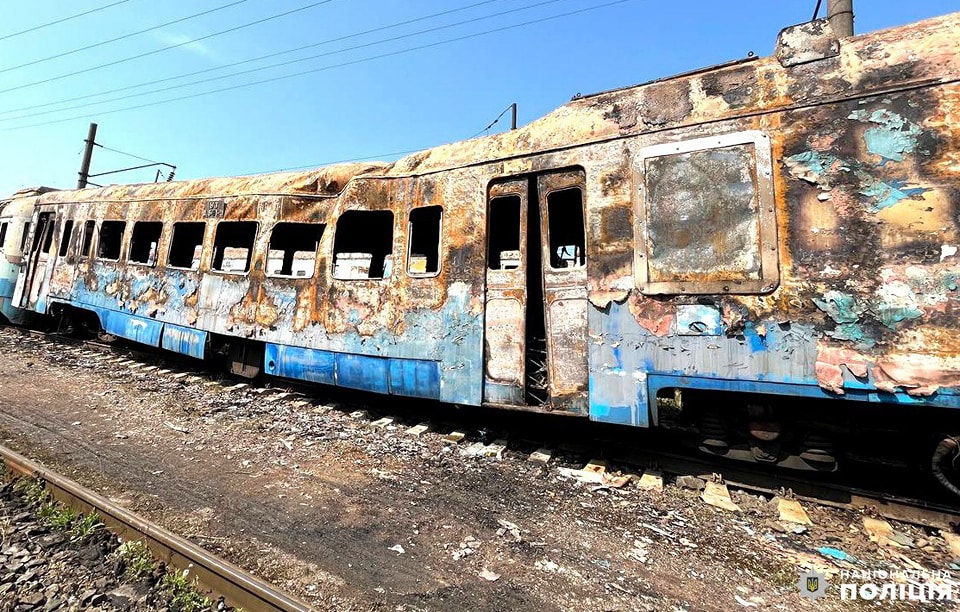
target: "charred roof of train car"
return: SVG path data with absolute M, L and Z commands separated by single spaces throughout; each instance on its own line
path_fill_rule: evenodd
M 553 152 L 614 139 L 744 118 L 854 96 L 865 97 L 897 87 L 944 82 L 960 77 L 960 20 L 960 12 L 905 25 L 837 40 L 822 20 L 787 28 L 780 33 L 780 43 L 774 55 L 730 62 L 642 84 L 578 97 L 517 130 L 443 145 L 409 155 L 397 161 L 390 169 L 390 176 L 422 175 L 456 168 Z
M 163 183 L 123 184 L 87 189 L 54 191 L 44 194 L 39 200 L 43 204 L 94 202 L 181 200 L 262 195 L 287 195 L 305 197 L 336 197 L 349 181 L 355 177 L 389 168 L 390 164 L 375 162 L 339 164 L 312 170 L 235 177 L 207 178 Z

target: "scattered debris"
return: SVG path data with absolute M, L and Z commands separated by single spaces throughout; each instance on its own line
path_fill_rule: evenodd
M 850 562 L 855 562 L 856 558 L 839 549 L 831 547 L 821 547 L 817 549 L 819 553 L 827 557 L 841 561 Z
M 186 427 L 179 426 L 169 421 L 164 421 L 164 425 L 169 428 L 180 433 L 186 434 L 190 432 Z
M 705 481 L 699 477 L 688 475 L 680 475 L 675 479 L 675 484 L 680 487 L 699 491 L 704 489 Z
M 485 580 L 493 582 L 499 579 L 501 575 L 486 569 L 484 569 L 477 575 Z
M 397 552 L 399 554 L 404 554 L 405 550 L 403 546 L 399 544 L 397 544 L 389 548 L 389 550 Z
M 502 536 L 509 532 L 514 541 L 518 542 L 522 541 L 521 530 L 516 524 L 502 519 L 498 519 L 497 523 L 501 526 L 497 531 L 497 535 Z

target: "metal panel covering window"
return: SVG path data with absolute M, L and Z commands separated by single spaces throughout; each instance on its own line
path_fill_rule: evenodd
M 758 130 L 652 146 L 640 150 L 635 171 L 639 188 L 635 260 L 638 286 L 645 294 L 748 294 L 769 292 L 776 288 L 779 278 L 770 143 L 769 138 Z

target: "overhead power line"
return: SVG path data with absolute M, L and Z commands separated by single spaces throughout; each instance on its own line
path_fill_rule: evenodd
M 470 39 L 566 17 L 625 3 L 634 0 L 616 0 L 606 3 L 510 25 L 399 50 L 341 63 L 329 65 L 294 73 L 187 95 L 95 113 L 99 116 L 156 106 L 173 102 L 274 82 L 367 62 Z M 89 117 L 89 114 L 26 125 L 0 129 L 4 132 L 56 124 Z
M 492 14 L 434 27 L 336 50 L 241 71 L 219 76 L 196 80 L 176 85 L 71 106 L 63 108 L 3 118 L 0 122 L 10 121 L 58 113 L 113 102 L 150 95 L 207 83 L 295 64 L 400 40 L 459 26 L 495 18 L 530 9 L 559 2 L 564 0 L 543 0 L 536 3 L 504 11 L 499 11 Z M 283 52 L 261 57 L 257 59 L 283 54 L 289 52 Z M 247 63 L 255 60 L 247 60 L 236 64 Z M 302 49 L 315 46 L 321 43 L 300 48 Z M 341 37 L 340 40 L 349 37 Z
M 43 58 L 7 68 L 0 69 L 0 73 L 8 72 L 17 69 L 34 65 L 112 43 L 117 41 L 122 40 L 178 23 L 225 9 L 245 2 L 248 0 L 234 0 L 236 1 L 215 8 L 141 30 L 110 39 Z M 13 89 L 25 87 L 64 77 L 63 76 L 24 85 Z
M 143 161 L 148 162 L 155 164 L 161 164 L 164 162 L 158 162 L 155 160 L 150 159 L 108 147 L 99 143 L 94 143 L 94 145 L 102 149 Z
M 164 78 L 148 81 L 104 91 L 40 104 L 0 111 L 0 114 L 8 114 L 21 111 L 38 109 L 130 90 L 216 71 L 313 48 L 407 25 L 497 2 L 504 0 L 483 0 L 483 1 L 387 25 L 329 39 L 315 43 L 231 63 Z M 32 114 L 9 118 L 10 120 L 39 115 Z M 50 112 L 58 112 L 80 107 L 74 106 Z
M 104 5 L 82 12 L 49 22 L 16 32 L 0 36 L 0 41 L 4 40 L 32 32 L 51 26 L 91 14 L 128 2 L 130 0 L 119 0 L 108 4 Z
M 127 62 L 149 56 L 232 32 L 313 8 L 334 1 L 332 0 L 322 0 L 313 3 L 246 23 L 204 36 L 124 58 L 96 66 L 6 89 L 0 91 L 0 93 L 5 93 L 36 85 L 50 82 Z M 230 5 L 225 5 L 222 9 L 248 0 L 239 0 Z M 15 69 L 9 68 L 1 71 L 0 73 Z M 18 67 L 27 66 L 32 64 L 24 64 Z

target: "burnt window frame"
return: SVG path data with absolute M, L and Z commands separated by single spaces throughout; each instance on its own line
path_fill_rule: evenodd
M 587 226 L 586 221 L 587 217 L 585 185 L 581 183 L 554 188 L 543 194 L 541 205 L 541 216 L 546 210 L 545 221 L 541 226 L 541 241 L 546 251 L 543 255 L 543 262 L 548 269 L 554 272 L 558 272 L 585 269 L 587 264 Z M 555 259 L 558 259 L 554 242 L 556 230 L 555 224 L 556 211 L 551 208 L 551 198 L 560 193 L 575 191 L 579 192 L 579 203 L 581 239 L 579 258 L 580 263 L 573 266 L 566 266 L 554 265 Z
M 98 224 L 98 228 L 94 259 L 101 261 L 112 262 L 118 262 L 122 261 L 124 248 L 123 250 L 125 236 L 129 225 L 125 219 L 104 219 Z M 102 254 L 104 229 L 104 224 L 108 223 L 113 224 L 122 224 L 122 230 L 119 235 L 119 242 L 116 247 L 118 257 L 114 258 L 107 257 Z
M 27 248 L 27 244 L 31 228 L 32 222 L 28 220 L 23 223 L 22 228 L 22 233 L 20 237 L 20 251 L 21 255 L 25 255 L 28 253 Z
M 508 273 L 525 270 L 527 257 L 526 232 L 524 221 L 526 210 L 526 203 L 525 196 L 511 191 L 502 191 L 502 187 L 510 183 L 501 183 L 490 189 L 487 200 L 485 246 L 486 254 L 484 266 L 487 272 Z M 505 246 L 507 237 L 512 238 L 512 232 L 505 232 L 501 230 L 507 217 L 511 223 L 510 230 L 517 229 L 516 240 L 517 249 L 497 249 L 493 247 Z M 518 251 L 519 259 L 517 265 L 512 267 L 503 267 L 502 253 L 513 251 Z M 513 206 L 514 200 L 516 205 L 516 226 L 513 225 L 513 210 L 505 211 L 506 206 Z M 500 266 L 496 267 L 492 265 L 494 255 Z M 494 208 L 500 209 L 494 213 Z M 508 218 L 506 212 L 510 213 Z M 512 240 L 509 246 L 513 245 Z
M 442 205 L 424 205 L 415 207 L 410 209 L 407 215 L 406 253 L 405 270 L 407 275 L 412 278 L 432 278 L 440 275 L 443 267 L 443 248 L 444 210 Z M 413 254 L 413 245 L 414 229 L 413 216 L 416 211 L 426 211 L 430 209 L 435 209 L 439 210 L 440 216 L 437 223 L 436 258 L 436 270 L 420 273 L 411 272 L 411 257 Z
M 76 224 L 74 219 L 65 219 L 62 226 L 59 240 L 57 257 L 63 258 L 68 256 L 70 247 L 73 241 L 74 228 Z
M 171 224 L 170 235 L 165 252 L 166 257 L 165 262 L 165 266 L 170 269 L 196 272 L 201 270 L 203 265 L 204 251 L 205 253 L 204 243 L 209 224 L 205 221 L 177 221 Z M 191 266 L 187 267 L 175 265 L 171 263 L 171 253 L 174 247 L 176 235 L 176 230 L 178 225 L 201 225 L 203 230 L 201 233 L 199 245 L 200 247 L 200 255 L 195 268 Z M 195 246 L 193 252 L 197 252 Z
M 333 280 L 350 282 L 363 281 L 380 281 L 387 280 L 395 275 L 395 264 L 394 255 L 396 236 L 396 213 L 391 209 L 353 209 L 343 211 L 338 217 L 334 225 L 333 243 L 331 248 L 330 265 L 330 275 Z M 338 241 L 341 235 L 340 223 L 346 215 L 371 214 L 390 214 L 390 230 L 389 251 L 385 252 L 380 263 L 381 276 L 369 276 L 362 278 L 351 278 L 336 275 L 337 256 L 339 252 L 361 252 L 353 250 L 338 250 Z M 388 257 L 390 258 L 390 266 L 388 271 L 387 265 Z M 371 258 L 371 271 L 373 268 L 373 258 Z M 371 251 L 371 255 L 376 254 Z
M 211 241 L 211 255 L 209 263 L 209 270 L 211 273 L 237 276 L 245 276 L 249 274 L 253 266 L 256 252 L 257 241 L 260 234 L 260 222 L 254 219 L 218 219 L 214 224 L 213 235 Z M 224 224 L 252 224 L 254 228 L 252 240 L 248 252 L 246 263 L 246 267 L 243 271 L 225 270 L 214 266 L 217 259 L 217 234 L 220 228 Z M 203 252 L 201 250 L 201 267 L 202 265 Z M 221 266 L 224 258 L 220 258 Z M 236 247 L 224 247 L 227 248 L 238 248 Z
M 266 245 L 266 257 L 264 261 L 264 273 L 267 278 L 292 279 L 313 279 L 316 275 L 317 268 L 320 258 L 320 249 L 324 236 L 327 231 L 327 223 L 323 222 L 309 222 L 287 221 L 280 220 L 276 222 L 270 229 Z M 276 229 L 282 225 L 295 226 L 310 226 L 318 229 L 319 233 L 316 238 L 316 247 L 314 251 L 313 264 L 310 270 L 310 274 L 305 276 L 300 276 L 289 274 L 270 273 L 269 268 L 271 247 Z M 304 251 L 293 251 L 295 253 Z
M 9 221 L 0 221 L 0 251 L 3 251 L 5 248 L 6 240 L 8 231 Z
M 98 234 L 97 223 L 95 219 L 86 219 L 79 227 L 79 240 L 80 238 L 79 250 L 76 254 L 78 258 L 83 258 L 90 259 L 97 234 Z M 88 234 L 87 228 L 91 228 Z
M 709 295 L 714 294 L 749 295 L 771 293 L 780 284 L 779 255 L 773 174 L 771 141 L 768 135 L 758 130 L 747 130 L 728 134 L 698 138 L 677 142 L 660 144 L 641 148 L 634 159 L 633 174 L 638 193 L 635 206 L 634 249 L 634 276 L 638 288 L 643 295 Z M 649 274 L 650 253 L 647 226 L 648 210 L 646 180 L 646 160 L 653 158 L 686 153 L 733 147 L 741 145 L 752 145 L 754 154 L 758 219 L 759 274 L 757 279 L 724 280 L 714 281 L 692 280 L 651 281 Z
M 165 227 L 163 221 L 147 220 L 138 220 L 133 222 L 131 232 L 129 243 L 127 249 L 127 264 L 146 267 L 156 267 L 160 259 L 160 249 Z M 153 254 L 153 258 L 146 261 L 135 260 L 133 257 L 138 226 L 144 225 L 159 226 L 160 230 L 156 238 L 156 248 Z

